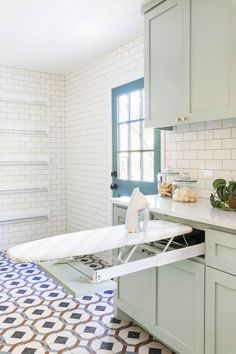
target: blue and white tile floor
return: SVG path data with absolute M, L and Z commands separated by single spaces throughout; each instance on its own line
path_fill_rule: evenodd
M 153 340 L 152 336 L 145 332 L 139 327 L 128 322 L 118 320 L 113 317 L 113 293 L 109 290 L 101 294 L 90 295 L 75 299 L 38 269 L 35 264 L 17 263 L 12 262 L 5 254 L 0 253 L 0 352 L 20 354 L 49 354 L 54 353 L 77 354 L 95 353 L 102 354 L 114 353 L 167 354 L 173 353 L 160 343 Z M 103 265 L 101 261 L 97 262 L 96 257 L 83 257 L 83 261 L 89 264 L 94 268 L 101 268 Z

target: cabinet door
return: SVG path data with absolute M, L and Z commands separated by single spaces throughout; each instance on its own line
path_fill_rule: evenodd
M 145 97 L 146 101 L 145 124 L 148 127 L 166 127 L 175 125 L 178 117 L 186 114 L 189 110 L 189 37 L 190 29 L 189 25 L 190 17 L 190 0 L 166 0 L 145 15 Z
M 126 214 L 127 208 L 122 208 L 118 206 L 115 206 L 114 204 L 113 209 L 113 225 L 120 225 L 125 223 Z
M 235 332 L 236 326 L 236 277 L 220 271 L 207 267 L 206 274 L 206 315 L 205 319 L 206 329 L 206 336 L 205 340 L 206 346 L 206 354 L 235 354 L 236 350 Z
M 162 341 L 168 344 L 181 354 L 204 354 L 204 268 L 204 264 L 199 263 L 192 261 L 183 261 L 171 265 L 158 268 L 157 277 L 157 294 L 156 317 L 156 328 L 155 335 Z
M 150 269 L 140 272 L 131 274 L 121 277 L 117 279 L 117 289 L 115 301 L 115 306 L 120 309 L 129 316 L 146 328 L 154 325 L 155 312 L 153 310 L 155 306 L 156 290 L 155 284 L 156 280 L 156 269 Z M 122 208 L 118 206 L 114 206 L 113 213 L 113 224 L 116 225 L 125 223 L 126 208 Z M 135 252 L 134 259 L 140 259 L 144 256 L 139 252 Z
M 236 0 L 192 0 L 191 5 L 191 76 L 190 86 L 191 104 L 190 109 L 189 122 L 200 121 L 206 121 L 214 119 L 221 119 L 235 117 L 236 113 L 236 10 Z
M 156 268 L 152 268 L 147 270 L 146 270 L 135 273 L 120 277 L 117 280 L 117 291 L 116 306 L 137 322 L 143 327 L 151 331 L 154 325 L 155 321 L 155 313 L 156 289 L 155 285 L 156 281 Z M 143 257 L 142 254 L 137 252 L 132 259 L 140 259 Z

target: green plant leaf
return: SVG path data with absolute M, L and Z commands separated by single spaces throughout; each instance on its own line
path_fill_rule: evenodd
M 215 189 L 221 186 L 224 186 L 226 184 L 226 180 L 224 179 L 217 179 L 213 181 L 213 188 Z
M 222 187 L 222 196 L 221 200 L 224 202 L 226 202 L 228 199 L 229 195 L 227 186 L 226 185 Z
M 216 191 L 217 195 L 220 200 L 223 200 L 224 186 L 225 185 L 219 185 L 216 189 Z
M 236 184 L 232 189 L 230 194 L 234 197 L 236 197 Z
M 214 207 L 215 209 L 216 205 L 215 200 L 215 196 L 212 194 L 211 193 L 210 200 L 212 207 Z
M 233 194 L 234 187 L 236 187 L 236 182 L 234 181 L 230 181 L 228 184 L 228 191 L 230 195 L 234 195 Z
M 222 209 L 224 207 L 224 203 L 218 200 L 216 200 L 216 208 L 218 208 Z

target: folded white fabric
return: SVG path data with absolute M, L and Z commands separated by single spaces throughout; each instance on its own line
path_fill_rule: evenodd
M 141 232 L 140 221 L 140 216 L 139 212 L 145 209 L 146 209 L 144 213 L 143 214 L 145 217 L 145 227 L 147 224 L 149 212 L 148 211 L 149 204 L 145 196 L 140 192 L 139 188 L 135 188 L 132 193 L 130 199 L 126 215 L 125 226 L 126 230 L 131 233 L 137 232 Z

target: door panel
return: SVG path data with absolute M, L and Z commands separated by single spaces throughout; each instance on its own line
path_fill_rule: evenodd
M 185 261 L 158 268 L 157 283 L 157 290 L 156 325 L 157 337 L 172 346 L 182 354 L 193 353 L 204 354 L 204 265 L 193 261 Z
M 206 354 L 234 354 L 236 349 L 235 339 L 236 317 L 236 277 L 209 267 L 206 267 L 206 315 L 205 319 L 206 323 Z
M 186 115 L 189 111 L 189 52 L 190 0 L 167 0 L 145 15 L 145 88 L 146 110 L 146 119 L 145 123 L 147 127 L 155 126 L 162 127 L 175 126 L 177 117 Z

